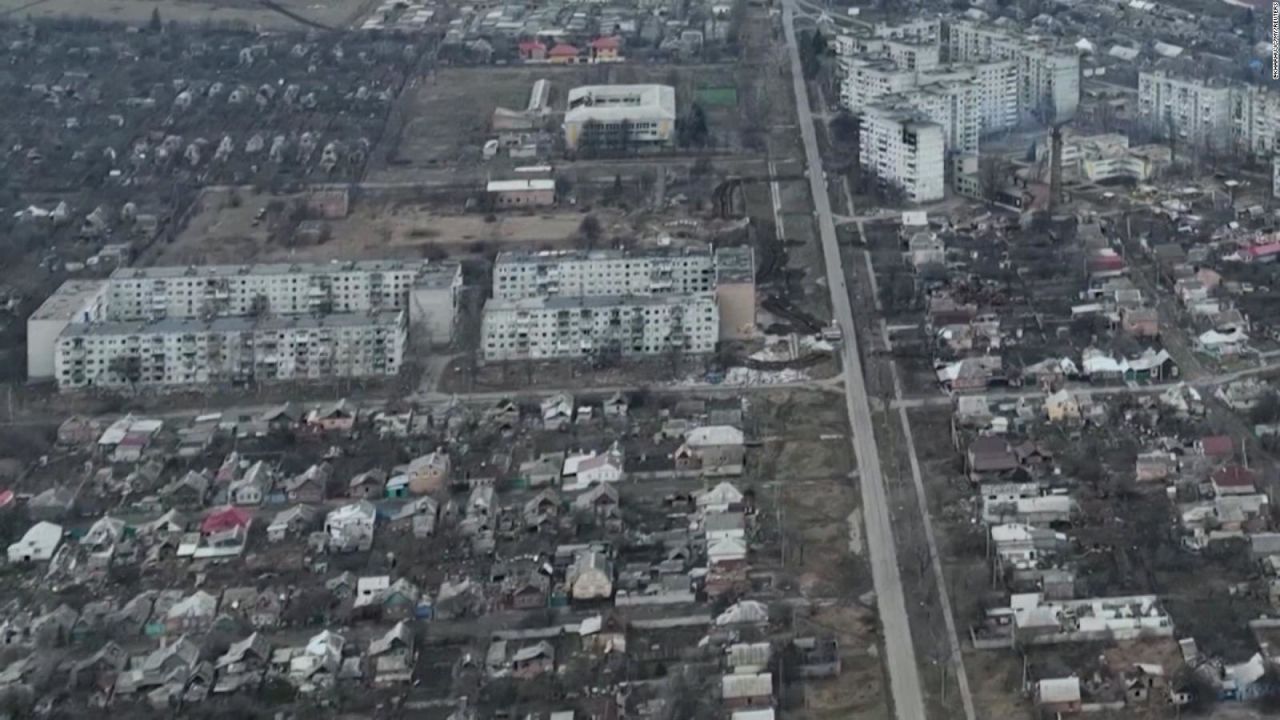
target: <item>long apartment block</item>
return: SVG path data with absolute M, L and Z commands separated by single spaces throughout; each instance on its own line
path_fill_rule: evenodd
M 580 250 L 501 253 L 496 260 L 493 273 L 493 300 L 486 308 L 486 315 L 505 306 L 498 303 L 557 298 L 613 298 L 626 305 L 625 298 L 665 297 L 678 298 L 711 297 L 716 305 L 720 340 L 747 339 L 755 334 L 755 267 L 751 247 L 724 247 L 713 250 L 709 245 L 684 247 L 661 247 L 638 250 Z M 663 315 L 651 310 L 649 314 L 657 320 Z M 649 347 L 653 343 L 642 343 L 640 347 Z
M 486 305 L 482 330 L 483 357 L 489 361 L 532 360 L 614 356 L 627 357 L 668 353 L 701 354 L 714 352 L 719 336 L 719 312 L 712 292 L 691 294 L 554 297 L 538 297 L 519 300 L 493 300 Z
M 1183 143 L 1190 143 L 1197 147 L 1221 151 L 1233 148 L 1260 158 L 1265 158 L 1280 151 L 1280 93 L 1269 88 L 1245 84 L 1221 77 L 1201 78 L 1175 75 L 1160 70 L 1139 73 L 1138 116 L 1158 137 L 1174 136 Z
M 462 270 L 457 263 L 378 261 L 361 262 L 133 268 L 118 269 L 106 280 L 65 282 L 28 320 L 28 377 L 55 380 L 64 389 L 96 386 L 181 385 L 215 382 L 261 382 L 307 378 L 391 375 L 399 371 L 409 329 L 429 344 L 449 342 Z

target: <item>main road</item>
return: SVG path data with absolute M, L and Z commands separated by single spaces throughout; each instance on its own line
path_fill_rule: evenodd
M 925 720 L 926 713 L 891 524 L 881 465 L 859 351 L 855 325 L 812 116 L 794 24 L 796 0 L 783 0 L 783 18 L 785 38 L 789 49 L 797 115 L 805 150 L 810 186 L 826 268 L 834 318 L 843 333 L 842 356 L 846 390 L 846 405 L 852 432 L 852 441 L 859 471 L 867 545 L 883 635 L 893 706 L 898 720 Z

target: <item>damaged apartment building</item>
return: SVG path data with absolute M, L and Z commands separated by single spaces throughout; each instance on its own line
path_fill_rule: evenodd
M 1080 98 L 1080 63 L 1078 50 L 965 21 L 926 19 L 899 24 L 879 23 L 863 34 L 841 36 L 835 43 L 842 70 L 841 97 L 843 107 L 862 118 L 863 130 L 860 151 L 862 166 L 874 169 L 880 181 L 903 188 L 914 203 L 941 199 L 945 191 L 943 177 L 951 175 L 959 192 L 976 195 L 978 138 L 1012 129 L 1026 123 L 1055 121 L 1073 116 Z M 943 138 L 943 142 L 913 143 L 906 154 L 901 143 L 878 142 L 876 138 L 907 135 Z M 952 172 L 944 171 L 947 161 L 952 164 Z
M 32 380 L 54 380 L 62 390 L 96 387 L 165 386 L 395 375 L 399 370 L 412 325 L 416 339 L 428 344 L 448 341 L 453 329 L 456 294 L 462 280 L 459 264 L 373 260 L 361 262 L 133 268 L 116 269 L 107 280 L 65 282 L 28 320 L 28 371 Z
M 483 310 L 483 358 L 492 361 L 583 357 L 613 352 L 625 356 L 680 352 L 699 355 L 713 352 L 718 341 L 742 339 L 753 335 L 755 306 L 754 263 L 751 248 L 694 246 L 685 248 L 658 248 L 636 251 L 607 250 L 548 252 L 508 252 L 498 255 L 493 274 L 493 297 Z

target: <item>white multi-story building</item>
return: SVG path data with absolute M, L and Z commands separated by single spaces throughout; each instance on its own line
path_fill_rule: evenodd
M 615 295 L 651 295 L 704 293 L 714 291 L 716 282 L 715 263 L 709 246 L 679 248 L 659 248 L 636 251 L 611 250 L 517 251 L 500 253 L 495 262 L 493 274 L 493 299 L 498 300 L 518 300 L 550 296 L 584 297 Z
M 28 378 L 35 380 L 52 379 L 55 375 L 55 349 L 59 337 L 71 324 L 88 324 L 106 319 L 107 300 L 109 285 L 105 280 L 71 280 L 64 283 L 27 319 L 27 360 Z
M 979 147 L 980 123 L 978 102 L 979 88 L 969 72 L 963 71 L 945 75 L 938 75 L 938 79 L 919 86 L 901 96 L 906 103 L 920 111 L 930 120 L 943 126 L 947 152 L 952 155 L 976 155 Z M 894 98 L 884 98 L 886 103 L 897 103 Z
M 1174 133 L 1179 141 L 1199 146 L 1224 148 L 1234 141 L 1235 127 L 1232 118 L 1233 107 L 1237 107 L 1235 89 L 1221 80 L 1204 80 L 1171 76 L 1162 71 L 1140 72 L 1138 94 L 1138 115 L 1154 133 L 1164 138 Z
M 1239 110 L 1233 110 L 1233 116 L 1240 119 L 1240 141 L 1243 149 L 1257 158 L 1280 152 L 1280 91 L 1272 88 L 1255 85 L 1250 85 L 1237 91 L 1236 105 Z
M 921 113 L 913 108 L 874 103 L 865 109 L 861 117 L 860 136 L 860 159 L 862 167 L 884 182 L 901 188 L 910 201 L 920 203 L 943 199 L 945 192 L 945 130 L 940 124 L 924 119 Z
M 603 85 L 578 87 L 568 91 L 567 110 L 563 124 L 566 147 L 572 151 L 586 146 L 601 147 L 628 144 L 669 144 L 674 136 L 676 113 L 675 91 L 673 87 L 665 85 Z
M 1278 154 L 1272 159 L 1273 169 L 1273 197 L 1280 198 L 1280 154 Z
M 183 266 L 118 269 L 110 277 L 109 301 L 110 317 L 120 320 L 174 318 L 228 317 L 268 314 L 287 315 L 315 312 L 358 312 L 376 309 L 405 307 L 409 291 L 428 264 L 424 262 L 381 261 L 360 261 L 340 263 Z
M 1017 36 L 1000 29 L 965 21 L 948 22 L 946 29 L 947 60 L 952 63 L 982 63 L 996 61 L 1013 61 L 1017 75 L 1017 99 L 1019 120 L 1035 119 L 1044 122 L 1060 122 L 1074 117 L 1079 102 L 1080 86 L 1080 64 L 1078 51 L 1067 48 L 1059 49 L 1050 42 Z
M 917 86 L 917 72 L 902 69 L 889 59 L 855 57 L 844 60 L 844 77 L 841 83 L 841 98 L 843 106 L 850 111 L 856 113 L 861 112 L 863 108 L 884 96 L 903 92 Z
M 400 308 L 356 313 L 343 313 L 320 316 L 229 317 L 209 319 L 177 318 L 149 321 L 114 321 L 69 325 L 56 341 L 54 374 L 61 389 L 136 386 L 187 386 L 201 384 L 243 384 L 293 380 L 390 376 L 399 372 L 407 339 L 406 311 Z
M 1017 68 L 1013 60 L 995 60 L 991 61 L 973 63 L 967 66 L 973 73 L 979 89 L 978 110 L 981 136 L 1016 128 L 1019 122 L 1018 93 L 1019 82 Z
M 1221 151 L 1232 148 L 1256 157 L 1264 158 L 1280 150 L 1280 93 L 1263 86 L 1241 84 L 1217 77 L 1204 79 L 1186 76 L 1174 76 L 1162 71 L 1140 72 L 1138 114 L 1151 130 L 1163 138 L 1174 132 L 1177 138 L 1196 147 Z
M 168 385 L 245 379 L 258 380 L 395 373 L 400 367 L 404 331 L 410 326 L 428 344 L 450 341 L 462 271 L 458 263 L 366 261 L 339 263 L 133 268 L 119 269 L 105 281 L 68 281 L 28 319 L 28 372 L 32 379 L 56 379 L 62 387 L 151 383 Z M 311 351 L 312 362 L 295 362 L 283 355 L 276 361 L 265 348 L 284 342 L 298 344 L 300 361 Z M 355 341 L 393 353 L 384 360 L 366 362 L 358 348 L 345 345 Z M 184 345 L 181 364 L 173 359 L 171 337 L 194 338 L 196 352 Z M 201 353 L 201 343 L 250 350 L 231 355 Z M 371 342 L 386 335 L 392 326 L 401 328 L 398 340 Z M 247 356 L 257 358 L 244 370 Z M 316 344 L 303 343 L 309 336 Z
M 686 295 L 548 297 L 519 300 L 492 300 L 485 307 L 482 330 L 482 347 L 485 360 L 496 361 L 567 358 L 616 355 L 621 357 L 669 353 L 700 354 L 714 352 L 719 334 L 719 321 L 716 300 L 710 292 Z
M 976 85 L 975 94 L 970 102 L 974 103 L 978 121 L 975 131 L 980 136 L 1015 128 L 1019 122 L 1019 76 L 1017 63 L 1014 59 L 995 60 L 945 65 L 887 50 L 889 44 L 907 41 L 889 41 L 857 36 L 842 36 L 839 44 L 843 74 L 841 82 L 841 100 L 844 107 L 854 113 L 888 95 L 907 93 L 914 88 L 941 84 L 944 92 L 957 83 Z M 931 47 L 939 47 L 935 38 Z M 960 114 L 969 117 L 967 109 Z
M 898 23 L 879 22 L 873 25 L 871 32 L 871 37 L 886 39 L 902 39 L 920 41 L 930 40 L 937 42 L 941 36 L 942 30 L 941 20 L 937 18 L 919 18 Z

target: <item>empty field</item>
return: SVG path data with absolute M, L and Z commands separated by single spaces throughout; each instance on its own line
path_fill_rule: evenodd
M 296 242 L 297 233 L 286 229 L 271 230 L 280 215 L 288 215 L 280 206 L 286 206 L 296 198 L 252 194 L 246 191 L 233 204 L 228 193 L 206 193 L 202 206 L 173 243 L 156 248 L 154 256 L 142 259 L 148 264 L 170 265 L 377 258 L 418 258 L 445 253 L 451 255 L 508 248 L 559 248 L 571 245 L 584 216 L 580 211 L 551 209 L 537 213 L 499 213 L 488 219 L 482 214 L 445 211 L 428 203 L 404 201 L 365 201 L 355 205 L 347 218 L 325 222 L 327 239 L 319 243 Z M 592 211 L 607 230 L 621 219 L 621 212 L 598 208 Z M 259 220 L 258 215 L 270 207 L 271 211 Z
M 142 26 L 150 21 L 153 11 L 158 9 L 163 22 L 176 21 L 186 23 L 228 23 L 237 22 L 273 30 L 304 30 L 307 25 L 254 0 L 99 0 L 0 0 L 0 17 L 27 18 L 88 17 L 100 20 Z M 289 12 L 317 24 L 332 28 L 346 27 L 359 15 L 370 0 L 276 0 L 275 4 Z

